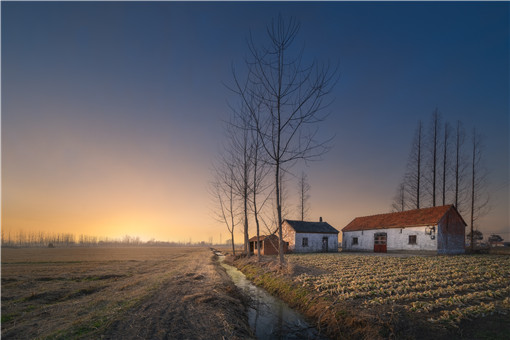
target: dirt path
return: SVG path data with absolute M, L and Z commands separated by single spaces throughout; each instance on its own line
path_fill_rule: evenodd
M 233 339 L 248 339 L 252 337 L 248 326 L 243 300 L 228 276 L 217 263 L 215 257 L 206 253 L 191 257 L 177 270 L 177 274 L 166 281 L 150 296 L 129 310 L 122 317 L 115 321 L 101 334 L 107 339 Z

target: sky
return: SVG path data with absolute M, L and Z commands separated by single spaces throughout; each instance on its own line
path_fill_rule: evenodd
M 224 142 L 223 122 L 231 115 L 229 104 L 237 99 L 226 85 L 232 84 L 232 66 L 242 71 L 248 51 L 246 42 L 251 32 L 257 41 L 263 41 L 266 27 L 275 16 L 295 17 L 302 25 L 296 44 L 303 47 L 305 58 L 339 65 L 339 80 L 331 94 L 330 117 L 318 127 L 322 136 L 334 136 L 330 151 L 319 161 L 295 165 L 292 174 L 307 173 L 311 187 L 310 219 L 317 220 L 321 217 L 339 230 L 356 217 L 389 212 L 393 197 L 405 171 L 414 131 L 419 120 L 426 124 L 437 107 L 444 120 L 454 123 L 460 119 L 469 132 L 474 126 L 484 137 L 484 162 L 488 175 L 491 211 L 480 222 L 480 229 L 486 233 L 497 232 L 510 241 L 509 206 L 509 4 L 505 2 L 428 2 L 321 2 L 190 2 L 1 2 L 1 76 L 2 230 L 64 232 L 118 238 L 128 235 L 171 241 L 227 240 L 227 229 L 214 218 L 215 203 L 208 189 L 213 178 L 212 163 L 217 162 Z M 288 184 L 290 217 L 297 218 L 296 179 L 290 176 Z

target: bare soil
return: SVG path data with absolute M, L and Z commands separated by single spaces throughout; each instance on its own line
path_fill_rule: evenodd
M 127 339 L 143 338 L 160 339 L 246 339 L 252 337 L 247 321 L 244 298 L 238 291 L 208 248 L 65 248 L 61 249 L 2 249 L 2 338 L 90 338 Z

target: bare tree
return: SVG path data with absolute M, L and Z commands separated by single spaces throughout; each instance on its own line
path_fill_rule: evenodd
M 251 134 L 253 148 L 252 159 L 251 157 L 253 173 L 252 174 L 252 210 L 254 217 L 256 226 L 257 248 L 257 260 L 260 262 L 260 221 L 259 217 L 260 211 L 263 208 L 269 197 L 270 192 L 265 198 L 259 206 L 257 200 L 258 196 L 266 191 L 267 187 L 265 179 L 268 173 L 269 167 L 266 166 L 266 163 L 262 157 L 262 143 L 260 137 L 256 132 L 252 130 L 252 136 Z
M 335 83 L 336 71 L 331 71 L 328 66 L 320 66 L 314 62 L 306 67 L 302 63 L 302 51 L 293 56 L 292 45 L 300 29 L 300 24 L 293 18 L 287 21 L 280 15 L 267 27 L 268 45 L 257 46 L 251 38 L 248 43 L 251 54 L 250 60 L 246 61 L 248 75 L 245 82 L 241 82 L 234 70 L 235 90 L 249 108 L 253 97 L 260 105 L 260 110 L 250 109 L 254 123 L 253 127 L 259 135 L 269 163 L 274 169 L 275 190 L 279 244 L 279 254 L 280 265 L 284 264 L 282 230 L 282 215 L 280 197 L 280 174 L 282 165 L 299 160 L 307 160 L 316 159 L 327 151 L 327 141 L 317 141 L 317 129 L 312 128 L 325 118 L 324 109 L 328 104 L 324 101 Z
M 399 186 L 395 195 L 392 205 L 392 212 L 400 212 L 405 211 L 406 208 L 406 204 L 405 199 L 406 198 L 405 193 L 406 190 L 404 181 Z
M 437 107 L 432 115 L 428 141 L 429 153 L 428 169 L 426 178 L 429 185 L 427 188 L 431 195 L 431 206 L 435 207 L 436 205 L 437 186 L 438 168 L 438 151 L 440 147 L 440 117 Z
M 446 205 L 446 196 L 448 188 L 447 182 L 448 176 L 449 163 L 448 154 L 449 148 L 448 148 L 450 128 L 449 124 L 445 121 L 444 130 L 443 150 L 442 171 L 442 206 Z
M 486 180 L 487 174 L 486 170 L 483 165 L 482 151 L 483 147 L 481 135 L 476 132 L 476 128 L 473 128 L 472 137 L 471 187 L 471 203 L 470 226 L 470 246 L 472 251 L 474 246 L 473 240 L 474 230 L 479 228 L 475 225 L 476 221 L 482 216 L 488 213 L 489 209 L 489 197 L 487 191 L 487 184 Z
M 253 151 L 251 126 L 250 123 L 251 115 L 244 113 L 245 107 L 243 104 L 240 112 L 234 115 L 232 120 L 226 128 L 226 133 L 229 140 L 229 144 L 227 150 L 230 154 L 234 182 L 234 192 L 239 198 L 242 203 L 243 218 L 244 248 L 244 252 L 248 257 L 250 256 L 249 243 L 249 214 L 250 208 L 249 206 L 252 189 L 251 184 Z
M 407 169 L 404 180 L 404 188 L 407 195 L 408 207 L 414 209 L 420 209 L 422 192 L 422 180 L 423 154 L 422 150 L 423 146 L 423 129 L 422 122 L 419 120 L 416 130 L 407 165 Z
M 300 176 L 298 185 L 299 195 L 299 203 L 298 207 L 300 214 L 300 218 L 303 222 L 308 215 L 310 208 L 309 202 L 310 196 L 310 191 L 311 187 L 308 182 L 308 178 L 305 172 L 302 172 L 301 176 Z
M 460 121 L 457 121 L 456 131 L 455 136 L 455 159 L 454 170 L 453 170 L 455 179 L 454 188 L 454 203 L 458 211 L 462 213 L 464 210 L 464 206 L 467 202 L 465 201 L 467 196 L 466 193 L 466 187 L 465 183 L 467 167 L 468 163 L 462 149 L 464 144 L 465 139 L 465 135 L 464 130 Z
M 237 214 L 235 204 L 235 192 L 234 194 L 235 182 L 233 168 L 231 163 L 223 159 L 221 166 L 215 169 L 215 179 L 212 185 L 212 192 L 213 196 L 220 208 L 216 210 L 216 219 L 220 222 L 225 223 L 226 226 L 231 236 L 232 253 L 235 257 L 235 247 L 234 234 L 236 223 L 236 216 Z

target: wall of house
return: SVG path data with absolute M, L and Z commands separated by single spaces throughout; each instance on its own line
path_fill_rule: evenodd
M 387 233 L 387 251 L 395 251 L 399 250 L 414 251 L 437 251 L 437 227 L 435 228 L 435 232 L 430 235 L 426 234 L 427 229 L 434 226 L 423 226 L 419 227 L 392 228 L 384 229 L 378 229 L 359 231 L 343 232 L 342 246 L 344 250 L 351 251 L 374 251 L 374 234 L 383 232 Z M 409 244 L 409 235 L 416 235 L 416 244 Z M 353 246 L 352 242 L 354 237 L 358 237 L 358 244 Z
M 461 254 L 465 252 L 465 230 L 466 228 L 461 218 L 454 210 L 450 210 L 440 221 L 438 227 L 438 254 Z
M 323 251 L 322 247 L 323 237 L 328 237 L 328 252 L 338 252 L 338 234 L 334 233 L 295 233 L 295 241 L 293 251 L 297 253 L 314 252 L 321 252 Z M 308 238 L 308 246 L 304 247 L 302 246 L 303 238 Z
M 289 250 L 294 251 L 295 247 L 296 238 L 296 234 L 293 228 L 291 228 L 285 221 L 282 225 L 282 232 L 283 240 L 289 243 Z

